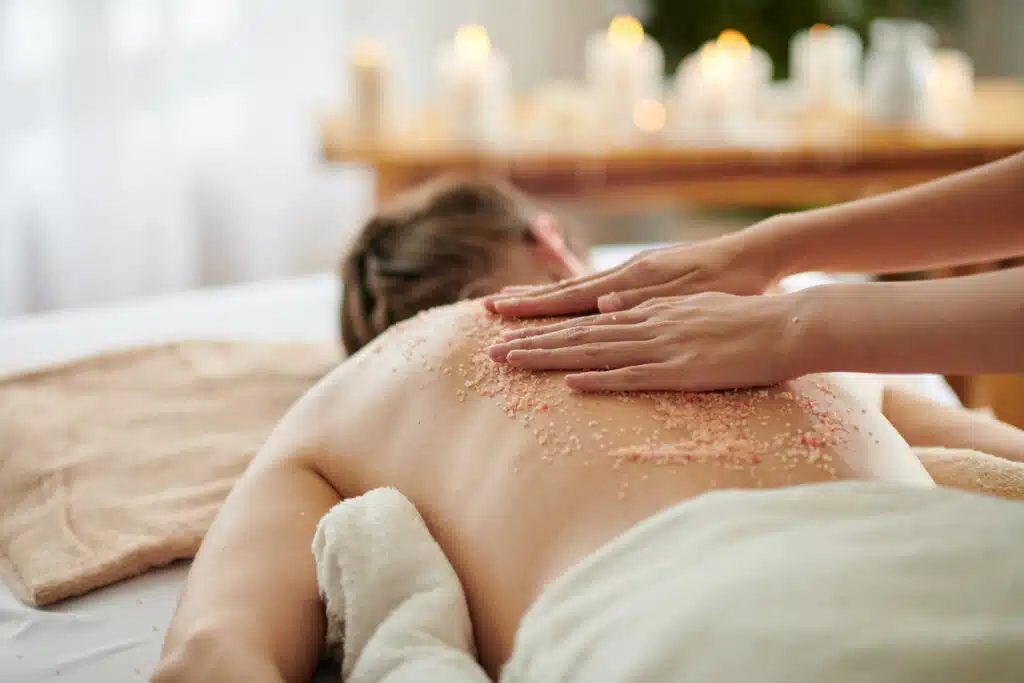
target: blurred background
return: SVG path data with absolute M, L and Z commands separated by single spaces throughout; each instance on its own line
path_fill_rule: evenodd
M 270 279 L 332 269 L 345 242 L 372 211 L 376 195 L 374 171 L 359 163 L 323 163 L 319 121 L 344 105 L 350 88 L 346 58 L 355 42 L 371 39 L 383 46 L 396 64 L 394 90 L 401 107 L 416 108 L 430 99 L 436 83 L 434 54 L 463 24 L 482 24 L 509 62 L 512 91 L 524 91 L 553 80 L 583 78 L 586 40 L 618 14 L 636 15 L 664 49 L 667 71 L 725 28 L 739 29 L 773 58 L 776 78 L 789 73 L 789 42 L 794 32 L 819 22 L 845 24 L 865 36 L 872 18 L 916 17 L 936 27 L 941 45 L 960 48 L 971 57 L 976 77 L 1024 77 L 1024 1 L 1018 0 L 784 0 L 734 0 L 605 2 L 596 0 L 169 0 L 0 0 L 0 316 L 88 305 L 208 285 Z M 582 209 L 598 242 L 678 238 L 679 211 L 624 214 Z M 720 211 L 685 220 L 696 238 L 750 219 Z

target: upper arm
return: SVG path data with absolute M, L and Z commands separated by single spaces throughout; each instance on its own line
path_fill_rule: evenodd
M 165 652 L 171 651 L 197 633 L 226 634 L 233 643 L 257 655 L 267 656 L 287 681 L 306 681 L 318 662 L 325 626 L 323 608 L 319 597 L 311 545 L 317 522 L 340 499 L 335 489 L 312 467 L 310 453 L 319 446 L 308 435 L 309 411 L 300 403 L 282 423 L 225 500 L 194 561 L 165 645 Z

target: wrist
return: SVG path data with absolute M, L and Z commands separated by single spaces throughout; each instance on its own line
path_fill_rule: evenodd
M 802 270 L 800 259 L 799 231 L 794 214 L 777 214 L 731 236 L 735 240 L 736 258 L 739 267 L 762 272 L 770 284 L 774 284 L 786 277 Z
M 784 337 L 784 352 L 785 374 L 791 377 L 796 377 L 836 370 L 832 357 L 838 348 L 831 338 L 834 328 L 828 312 L 833 308 L 828 304 L 830 285 L 824 285 L 782 295 L 788 299 L 786 310 L 787 318 Z

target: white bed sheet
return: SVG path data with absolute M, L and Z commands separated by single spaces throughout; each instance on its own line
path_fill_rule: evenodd
M 336 339 L 337 278 L 326 275 L 200 291 L 86 310 L 52 313 L 0 321 L 0 375 L 72 359 L 96 352 L 187 339 L 324 342 Z M 87 683 L 145 681 L 152 672 L 187 569 L 187 563 L 180 563 L 45 609 L 28 608 L 17 601 L 6 587 L 0 584 L 0 683 Z M 956 403 L 956 397 L 941 378 L 930 376 L 905 377 L 906 382 L 943 403 Z M 608 267 L 631 256 L 639 247 L 619 246 L 597 249 L 593 260 L 598 268 Z M 807 274 L 790 279 L 785 285 L 791 290 L 827 282 L 823 275 Z M 324 672 L 316 680 L 337 680 Z

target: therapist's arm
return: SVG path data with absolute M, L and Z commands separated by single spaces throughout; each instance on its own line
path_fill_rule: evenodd
M 794 353 L 799 374 L 827 371 L 890 373 L 932 372 L 945 374 L 1024 373 L 1024 267 L 966 277 L 911 282 L 839 284 L 817 287 L 795 294 L 793 311 L 801 329 Z
M 996 162 L 907 189 L 821 209 L 777 216 L 740 233 L 750 252 L 770 261 L 779 276 L 812 270 L 835 272 L 902 272 L 996 260 L 1024 254 L 1024 152 Z
M 565 382 L 577 391 L 642 391 L 665 390 L 703 391 L 767 385 L 809 374 L 829 371 L 964 374 L 1024 372 L 1024 267 L 981 275 L 932 281 L 825 285 L 800 292 L 763 296 L 738 296 L 716 293 L 659 299 L 623 312 L 572 318 L 562 322 L 510 331 L 487 351 L 493 360 L 528 370 L 570 370 Z
M 340 498 L 333 488 L 320 476 L 308 458 L 316 445 L 308 438 L 314 389 L 284 420 L 224 502 L 193 563 L 177 611 L 168 632 L 161 661 L 152 683 L 306 683 L 317 665 L 325 633 L 325 614 L 318 592 L 311 544 L 318 521 Z

